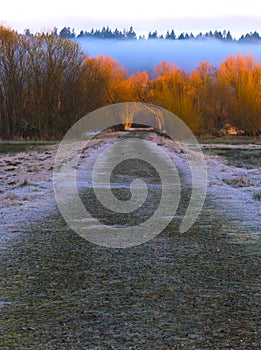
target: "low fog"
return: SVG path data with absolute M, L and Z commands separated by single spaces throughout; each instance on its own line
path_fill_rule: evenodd
M 197 67 L 201 61 L 207 61 L 212 64 L 218 66 L 228 55 L 232 54 L 237 55 L 237 53 L 253 55 L 260 61 L 261 55 L 261 44 L 251 44 L 231 42 L 222 42 L 214 39 L 196 40 L 164 40 L 156 39 L 146 40 L 124 41 L 108 39 L 94 39 L 78 38 L 76 40 L 87 54 L 92 57 L 96 57 L 100 54 L 110 56 L 118 61 L 120 65 L 125 67 L 128 73 L 133 73 L 145 70 L 152 72 L 157 64 L 164 60 L 170 63 L 174 63 L 180 68 L 189 72 Z

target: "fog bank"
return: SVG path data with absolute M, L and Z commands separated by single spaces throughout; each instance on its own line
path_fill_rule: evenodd
M 234 43 L 222 42 L 214 39 L 196 40 L 163 40 L 157 39 L 145 40 L 125 41 L 105 39 L 93 39 L 79 38 L 74 40 L 79 43 L 84 51 L 91 57 L 96 57 L 100 54 L 105 56 L 108 55 L 115 59 L 130 73 L 146 70 L 151 73 L 157 64 L 164 60 L 170 63 L 174 63 L 179 67 L 188 72 L 196 68 L 201 61 L 205 61 L 218 66 L 225 58 L 231 54 L 235 55 L 239 54 L 253 54 L 256 59 L 260 61 L 261 57 L 261 44 Z

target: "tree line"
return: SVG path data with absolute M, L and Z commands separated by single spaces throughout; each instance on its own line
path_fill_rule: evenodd
M 257 31 L 252 32 L 240 35 L 242 36 L 238 40 L 234 38 L 229 30 L 218 31 L 218 30 L 211 31 L 204 33 L 201 32 L 196 35 L 192 33 L 183 32 L 176 36 L 174 29 L 169 30 L 164 34 L 160 34 L 157 30 L 151 31 L 146 35 L 137 35 L 132 25 L 129 29 L 120 30 L 116 28 L 114 30 L 107 26 L 108 27 L 103 26 L 102 29 L 81 30 L 77 35 L 75 29 L 68 26 L 62 28 L 59 32 L 56 26 L 51 32 L 53 35 L 68 39 L 82 38 L 91 39 L 105 39 L 128 40 L 141 40 L 150 39 L 173 40 L 187 40 L 191 39 L 198 40 L 211 39 L 215 39 L 226 42 L 251 43 L 261 43 L 261 37 Z M 24 34 L 28 36 L 32 35 L 29 29 L 25 29 Z
M 56 35 L 43 33 L 34 35 L 20 35 L 8 28 L 0 27 L 0 138 L 5 139 L 59 139 L 79 119 L 86 114 L 98 108 L 109 104 L 130 101 L 144 102 L 162 106 L 182 118 L 197 135 L 210 134 L 216 135 L 227 123 L 242 129 L 249 135 L 257 135 L 261 133 L 261 65 L 251 56 L 246 55 L 230 56 L 217 67 L 202 61 L 198 67 L 189 74 L 175 65 L 161 62 L 150 75 L 145 71 L 129 75 L 116 61 L 109 57 L 100 56 L 96 58 L 88 57 L 75 42 Z

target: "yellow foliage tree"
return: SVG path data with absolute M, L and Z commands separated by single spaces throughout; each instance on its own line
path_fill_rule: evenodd
M 190 127 L 193 132 L 199 132 L 201 124 L 201 118 L 198 107 L 195 103 L 195 92 L 192 85 L 190 83 L 188 75 L 185 71 L 181 71 L 174 65 L 170 65 L 166 62 L 163 62 L 157 66 L 153 74 L 155 77 L 151 83 L 150 102 L 160 106 L 174 113 L 179 117 Z
M 239 54 L 237 57 L 229 56 L 220 66 L 219 74 L 221 79 L 227 83 L 231 88 L 232 94 L 229 100 L 229 112 L 231 120 L 236 126 L 245 130 L 250 135 L 258 135 L 261 131 L 261 67 L 253 56 L 245 55 L 244 56 Z

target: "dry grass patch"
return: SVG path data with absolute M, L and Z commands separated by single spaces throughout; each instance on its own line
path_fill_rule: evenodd
M 246 187 L 255 186 L 256 184 L 253 180 L 248 178 L 249 177 L 244 176 L 240 175 L 242 176 L 239 176 L 231 178 L 223 178 L 222 181 L 228 185 L 229 185 L 236 188 L 241 187 Z

